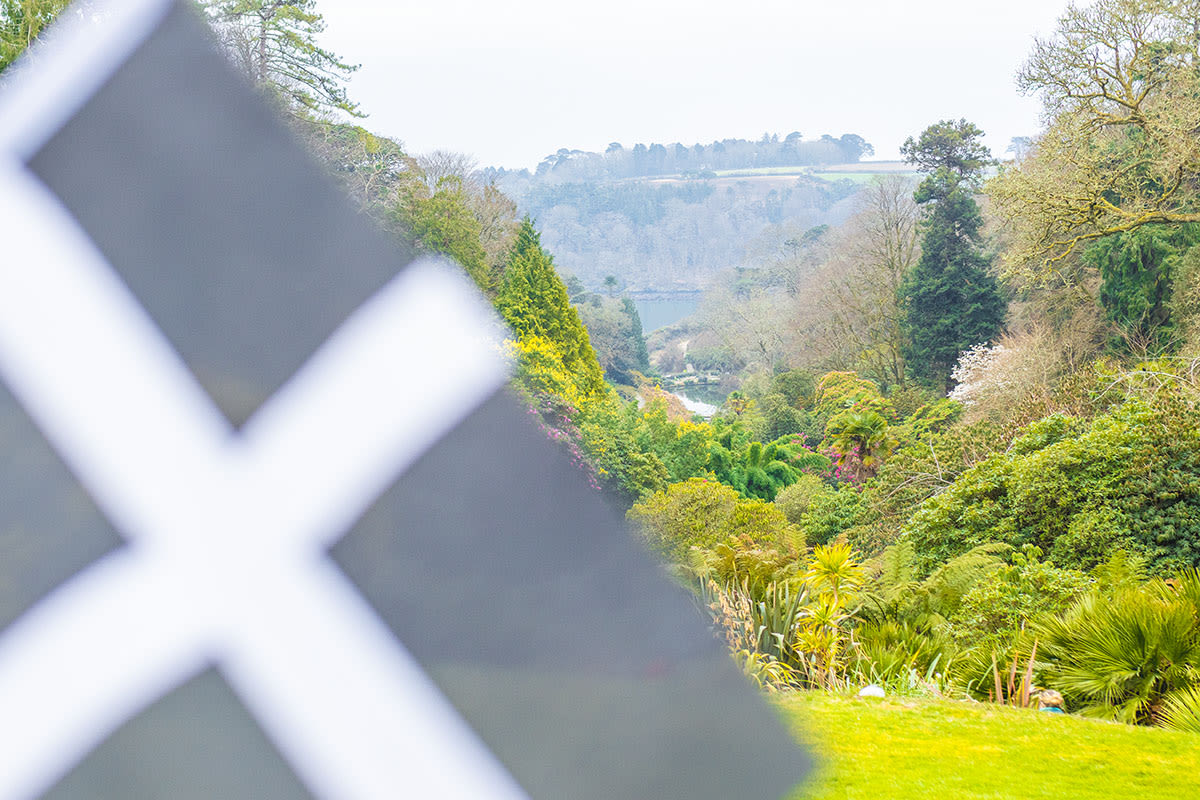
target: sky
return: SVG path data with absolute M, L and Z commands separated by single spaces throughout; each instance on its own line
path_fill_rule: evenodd
M 940 119 L 965 118 L 982 128 L 995 155 L 1003 156 L 1013 137 L 1037 135 L 1040 103 L 1019 94 L 1013 78 L 1038 36 L 1047 36 L 1067 4 L 1064 0 L 852 0 L 737 0 L 715 3 L 668 0 L 489 0 L 427 0 L 399 3 L 376 0 L 323 0 L 317 4 L 328 25 L 319 42 L 361 69 L 350 79 L 349 93 L 369 116 L 361 123 L 371 131 L 400 140 L 413 155 L 437 149 L 469 153 L 483 166 L 531 167 L 560 148 L 603 151 L 609 143 L 706 143 L 725 138 L 759 138 L 765 133 L 801 132 L 806 139 L 855 132 L 874 145 L 877 159 L 898 159 L 901 142 Z

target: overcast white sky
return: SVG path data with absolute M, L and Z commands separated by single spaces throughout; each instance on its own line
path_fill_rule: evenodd
M 321 43 L 361 67 L 349 90 L 369 116 L 364 124 L 373 131 L 401 140 L 412 154 L 441 149 L 471 153 L 485 166 L 530 167 L 560 147 L 602 151 L 609 142 L 701 142 L 799 130 L 806 138 L 857 132 L 876 147 L 876 158 L 897 158 L 901 142 L 939 119 L 965 117 L 985 130 L 995 155 L 1003 155 L 1012 137 L 1038 132 L 1038 103 L 1017 93 L 1013 77 L 1037 35 L 1049 34 L 1066 0 L 736 0 L 720 3 L 671 0 L 489 0 L 420 0 L 416 2 L 324 0 L 318 4 L 328 24 Z

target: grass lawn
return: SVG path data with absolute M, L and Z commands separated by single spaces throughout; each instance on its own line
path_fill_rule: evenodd
M 775 700 L 802 740 L 810 743 L 818 761 L 814 781 L 787 800 L 879 800 L 921 798 L 944 800 L 1120 799 L 1189 800 L 1200 796 L 1200 735 L 1131 726 L 987 704 L 901 698 L 869 699 L 814 692 L 787 695 Z
M 718 178 L 803 176 L 808 175 L 830 181 L 847 180 L 866 183 L 878 177 L 898 174 L 913 178 L 918 175 L 911 166 L 901 162 L 858 162 L 851 164 L 745 168 L 714 171 Z
M 719 178 L 732 177 L 775 176 L 801 175 L 811 173 L 812 166 L 785 166 L 781 167 L 768 167 L 716 170 L 715 173 Z

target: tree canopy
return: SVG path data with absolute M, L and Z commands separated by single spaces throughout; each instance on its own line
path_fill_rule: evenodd
M 956 186 L 964 182 L 973 184 L 977 183 L 983 170 L 994 163 L 988 148 L 980 141 L 983 133 L 978 127 L 964 119 L 957 121 L 949 120 L 937 122 L 923 131 L 917 139 L 909 137 L 901 147 L 901 155 L 921 172 L 928 174 L 940 183 L 949 180 Z M 927 178 L 926 183 L 927 190 L 936 185 Z M 946 175 L 939 177 L 941 171 L 945 171 Z
M 1150 225 L 1200 221 L 1197 191 L 1200 187 L 1200 83 L 1200 27 L 1200 3 L 1195 0 L 1100 0 L 1086 7 L 1069 6 L 1051 37 L 1039 39 L 1017 78 L 1021 89 L 1041 97 L 1048 126 L 1025 157 L 1003 170 L 989 190 L 1016 239 L 1005 267 L 1032 282 L 1044 281 L 1080 243 Z

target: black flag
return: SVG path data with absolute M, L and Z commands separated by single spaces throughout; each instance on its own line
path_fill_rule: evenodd
M 528 423 L 526 410 L 503 390 L 506 373 L 491 312 L 456 268 L 408 254 L 359 216 L 225 62 L 191 4 L 164 0 L 111 0 L 71 16 L 3 86 L 0 103 L 0 486 L 0 798 L 532 798 L 536 800 L 647 800 L 780 797 L 802 777 L 808 763 L 777 719 L 709 634 L 685 594 L 671 585 L 562 454 Z

